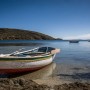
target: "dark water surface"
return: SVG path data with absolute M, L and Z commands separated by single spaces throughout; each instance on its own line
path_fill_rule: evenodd
M 11 40 L 7 41 L 9 40 L 2 41 L 4 40 L 0 41 L 0 54 L 3 53 L 3 54 L 6 53 L 11 53 L 19 49 L 24 48 L 26 49 L 24 50 L 26 50 L 37 47 L 46 46 L 58 48 L 62 49 L 61 50 L 61 52 L 57 54 L 53 62 L 56 64 L 56 68 L 53 72 L 53 76 L 57 76 L 59 77 L 60 75 L 60 79 L 62 77 L 67 77 L 65 78 L 69 77 L 67 78 L 71 77 L 71 78 L 80 80 L 81 79 L 90 80 L 90 42 L 86 41 L 81 41 L 78 43 L 69 43 L 68 41 L 52 40 Z

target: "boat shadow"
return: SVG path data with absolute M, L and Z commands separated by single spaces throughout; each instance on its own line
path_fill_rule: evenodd
M 53 63 L 52 61 L 52 63 L 38 70 L 27 72 L 15 74 L 0 74 L 0 78 L 20 78 L 33 79 L 37 79 L 47 77 L 51 75 L 52 75 L 53 72 L 56 66 L 56 63 Z

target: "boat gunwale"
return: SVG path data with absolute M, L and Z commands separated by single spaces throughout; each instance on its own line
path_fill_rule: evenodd
M 53 55 L 54 54 L 50 54 L 48 55 L 36 57 L 31 58 L 31 57 L 18 58 L 10 58 L 4 57 L 0 57 L 0 61 L 29 61 L 33 62 L 36 61 L 45 60 L 52 57 Z
M 44 53 L 46 54 L 37 55 L 33 56 L 27 55 L 24 57 L 20 56 L 22 57 L 18 56 L 13 56 L 15 55 L 11 56 L 7 56 L 1 57 L 0 58 L 17 58 L 15 59 L 20 58 L 35 58 L 47 56 L 53 55 L 50 53 Z

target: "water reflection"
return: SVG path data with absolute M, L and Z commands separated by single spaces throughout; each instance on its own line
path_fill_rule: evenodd
M 7 78 L 5 77 L 10 78 L 19 78 L 32 79 L 39 79 L 47 77 L 51 75 L 52 75 L 53 72 L 56 66 L 56 63 L 53 63 L 52 61 L 52 63 L 41 69 L 33 72 L 25 73 L 20 74 L 22 73 L 18 74 L 14 75 L 16 74 L 13 75 L 4 75 L 6 74 L 0 75 L 1 78 Z

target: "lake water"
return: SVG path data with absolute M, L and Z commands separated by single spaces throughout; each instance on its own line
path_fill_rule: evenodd
M 3 53 L 11 53 L 19 49 L 24 48 L 26 49 L 24 50 L 26 50 L 37 47 L 42 46 L 47 46 L 51 47 L 60 48 L 61 50 L 61 52 L 57 54 L 53 62 L 55 62 L 51 65 L 57 66 L 56 67 L 52 73 L 53 78 L 55 76 L 56 76 L 60 78 L 65 79 L 66 76 L 66 79 L 70 80 L 70 78 L 77 80 L 77 79 L 80 80 L 85 80 L 90 81 L 90 42 L 86 41 L 81 41 L 78 43 L 70 43 L 67 41 L 53 40 L 49 41 L 51 40 L 32 40 L 34 41 L 30 40 L 11 40 L 7 41 L 9 40 L 3 41 L 4 40 L 0 41 L 0 54 Z
M 84 65 L 86 64 L 87 66 L 90 65 L 90 42 L 86 41 L 81 41 L 78 43 L 70 43 L 67 41 L 58 41 L 60 40 L 54 41 L 55 40 L 51 41 L 49 41 L 39 40 L 41 41 L 37 40 L 33 41 L 25 40 L 17 40 L 19 41 L 15 40 L 16 41 L 10 40 L 9 41 L 5 40 L 7 41 L 0 41 L 0 44 L 4 43 L 3 44 L 5 45 L 1 45 L 0 48 L 0 53 L 11 53 L 22 48 L 26 48 L 24 49 L 26 50 L 40 46 L 48 46 L 57 48 L 61 49 L 61 51 L 58 55 L 57 53 L 55 60 L 53 61 L 57 63 L 61 63 L 74 64 L 72 63 L 77 64 L 84 64 Z M 7 46 L 8 42 L 9 43 L 12 45 L 9 45 Z M 11 43 L 14 43 L 13 46 Z M 24 46 L 23 44 L 24 42 Z

